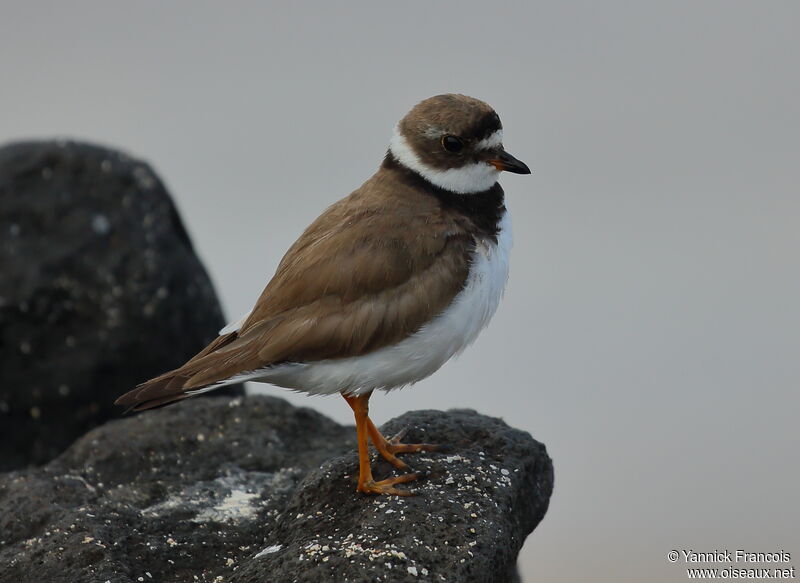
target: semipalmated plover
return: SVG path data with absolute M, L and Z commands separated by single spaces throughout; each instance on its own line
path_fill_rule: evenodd
M 507 280 L 511 227 L 498 177 L 502 170 L 520 174 L 531 173 L 527 166 L 503 150 L 501 120 L 492 108 L 480 100 L 450 93 L 427 99 L 415 106 L 396 126 L 386 156 L 377 172 L 351 194 L 330 207 L 310 225 L 288 251 L 250 313 L 220 331 L 220 336 L 184 365 L 138 386 L 115 401 L 136 410 L 153 408 L 242 381 L 260 381 L 313 394 L 341 394 L 354 411 L 358 440 L 360 468 L 357 490 L 365 493 L 406 495 L 410 492 L 394 487 L 419 477 L 413 472 L 379 481 L 372 479 L 367 443 L 371 440 L 378 452 L 398 469 L 409 469 L 395 454 L 433 449 L 429 444 L 405 444 L 385 438 L 368 417 L 368 401 L 374 389 L 392 390 L 425 379 L 471 343 L 494 315 Z

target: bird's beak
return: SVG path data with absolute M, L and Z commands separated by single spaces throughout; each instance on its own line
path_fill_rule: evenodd
M 493 156 L 488 162 L 500 171 L 506 171 L 518 174 L 530 174 L 531 171 L 527 165 L 503 150 L 501 150 Z

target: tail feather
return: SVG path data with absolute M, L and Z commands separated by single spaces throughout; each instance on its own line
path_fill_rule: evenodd
M 161 407 L 187 398 L 192 396 L 186 393 L 179 393 L 175 394 L 142 402 L 128 409 L 130 411 L 141 411 Z
M 179 371 L 171 371 L 171 372 L 141 384 L 116 399 L 115 404 L 129 407 L 126 411 L 139 411 L 162 406 L 192 396 L 183 389 L 182 378 L 185 382 L 189 378 L 179 374 L 173 374 Z
M 129 407 L 126 411 L 139 411 L 159 407 L 190 397 L 194 395 L 227 385 L 226 379 L 209 379 L 209 382 L 197 382 L 197 376 L 203 376 L 208 377 L 209 357 L 213 357 L 215 352 L 221 348 L 228 345 L 237 338 L 237 333 L 233 332 L 217 338 L 202 351 L 182 366 L 145 382 L 116 399 L 115 404 Z

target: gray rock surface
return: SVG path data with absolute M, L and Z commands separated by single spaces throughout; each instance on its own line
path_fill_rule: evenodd
M 174 406 L 107 423 L 84 436 L 58 458 L 44 466 L 0 475 L 0 582 L 168 582 L 399 581 L 502 582 L 515 580 L 515 560 L 524 540 L 544 516 L 553 484 L 553 467 L 543 445 L 499 420 L 465 410 L 410 412 L 390 422 L 382 429 L 389 434 L 407 427 L 406 440 L 449 443 L 449 451 L 404 456 L 415 469 L 430 473 L 410 486 L 420 494 L 407 498 L 366 496 L 355 492 L 357 464 L 354 428 L 340 426 L 310 409 L 296 408 L 277 398 L 251 396 L 230 400 L 188 400 Z M 382 460 L 372 462 L 377 479 L 391 474 L 392 468 Z
M 0 147 L 0 391 L 0 471 L 48 461 L 91 428 L 119 414 L 112 402 L 118 395 L 153 376 L 180 365 L 214 338 L 224 321 L 213 287 L 194 250 L 167 191 L 148 164 L 116 151 L 75 142 L 25 142 Z

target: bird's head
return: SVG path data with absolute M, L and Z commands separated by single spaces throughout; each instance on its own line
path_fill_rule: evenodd
M 418 174 L 435 186 L 460 194 L 470 194 L 485 191 L 495 184 L 502 170 L 520 174 L 531 174 L 528 166 L 505 151 L 502 144 L 503 136 L 502 126 L 498 115 L 489 105 L 477 99 L 457 94 L 445 94 L 429 98 L 416 105 L 396 126 L 389 147 L 389 153 L 400 164 Z

